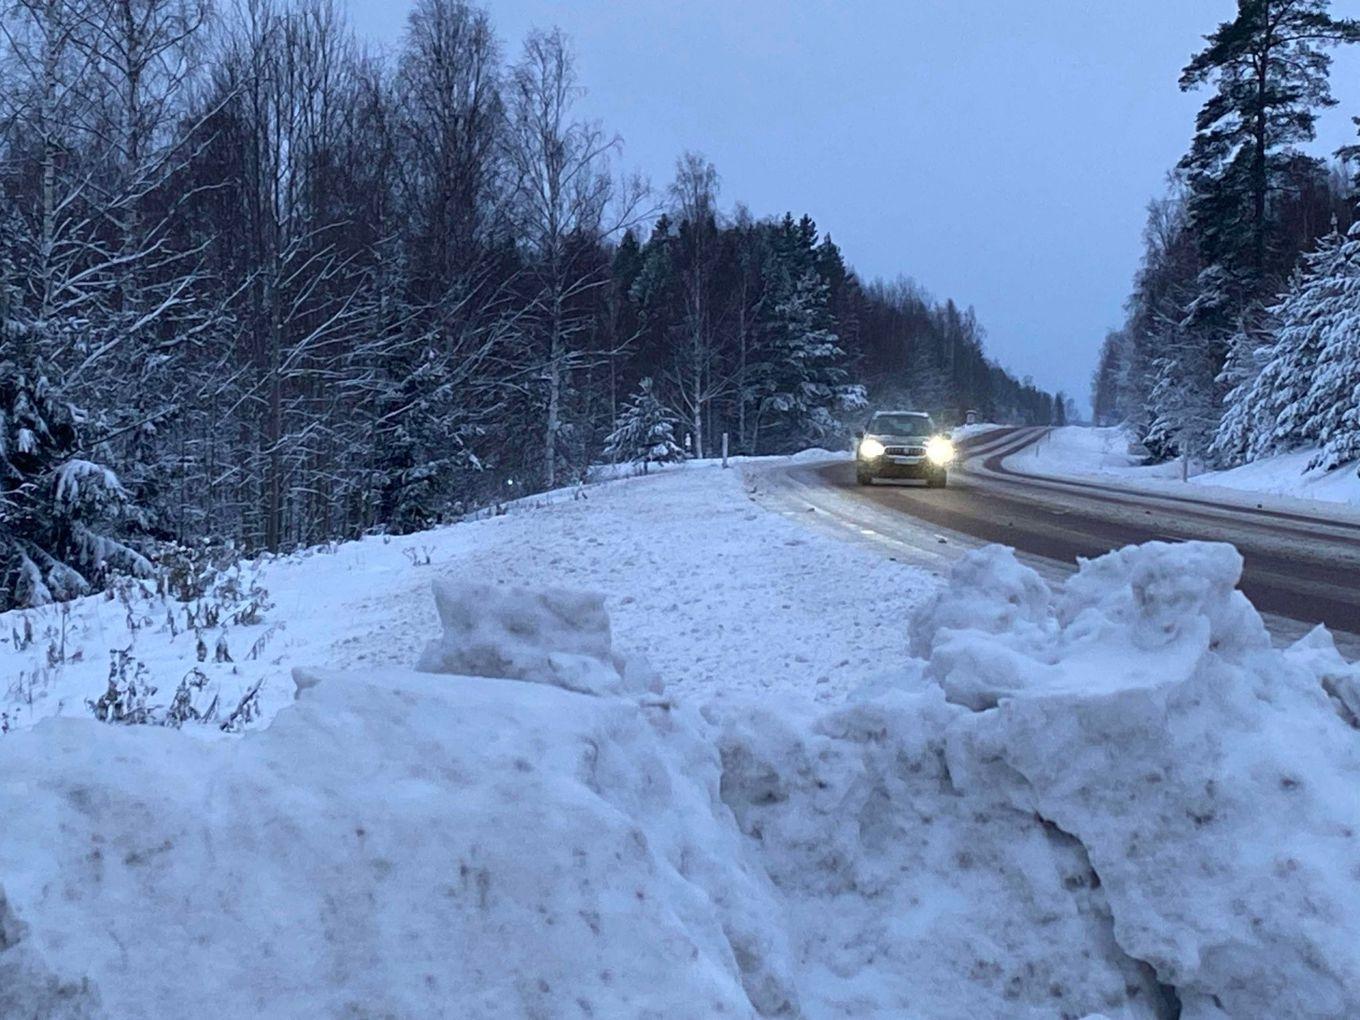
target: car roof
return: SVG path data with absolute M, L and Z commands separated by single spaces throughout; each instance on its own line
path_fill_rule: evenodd
M 916 411 L 888 410 L 875 412 L 874 417 L 885 415 L 916 416 L 916 417 L 929 418 L 928 412 Z

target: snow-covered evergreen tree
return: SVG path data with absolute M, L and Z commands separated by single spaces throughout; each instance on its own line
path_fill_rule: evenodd
M 834 410 L 864 405 L 864 389 L 849 382 L 845 356 L 829 305 L 829 286 L 815 265 L 816 226 L 806 217 L 796 223 L 788 216 L 780 226 L 767 270 L 767 291 L 760 310 L 761 343 L 751 370 L 760 428 L 778 439 L 767 446 L 789 448 L 816 442 L 838 430 Z
M 1332 468 L 1360 458 L 1360 228 L 1353 228 L 1349 237 L 1335 232 L 1322 240 L 1315 251 L 1306 255 L 1279 303 L 1269 311 L 1270 343 L 1254 348 L 1259 367 L 1229 392 L 1216 446 L 1241 451 L 1248 460 L 1309 446 L 1322 447 L 1311 465 Z
M 79 415 L 51 383 L 41 363 L 22 364 L 16 355 L 0 362 L 0 611 L 73 598 L 90 592 L 105 571 L 114 568 L 140 574 L 150 573 L 150 564 L 142 555 L 115 535 L 131 516 L 126 491 L 112 471 L 85 457 L 78 431 Z M 8 335 L 5 340 L 19 357 L 24 347 Z
M 1276 430 L 1294 428 L 1302 441 L 1318 443 L 1320 450 L 1309 466 L 1332 469 L 1360 459 L 1360 223 L 1355 224 L 1346 238 L 1333 237 L 1309 261 L 1299 286 L 1288 297 L 1282 307 L 1287 324 L 1281 335 L 1287 338 L 1292 324 L 1318 343 L 1317 363 L 1307 380 L 1293 379 L 1293 386 L 1300 388 L 1300 399 L 1283 413 Z
M 1270 355 L 1278 325 L 1271 310 L 1266 310 L 1242 324 L 1230 340 L 1226 359 L 1217 381 L 1224 391 L 1223 412 L 1209 450 L 1212 460 L 1225 465 L 1240 464 L 1254 457 L 1254 449 L 1267 422 L 1272 420 L 1269 405 L 1269 390 L 1264 400 L 1260 392 L 1261 375 Z
M 620 415 L 612 433 L 607 437 L 604 452 L 606 456 L 615 461 L 628 461 L 639 465 L 644 475 L 650 463 L 664 463 L 684 460 L 685 454 L 675 440 L 674 432 L 676 417 L 655 395 L 652 378 L 644 378 Z

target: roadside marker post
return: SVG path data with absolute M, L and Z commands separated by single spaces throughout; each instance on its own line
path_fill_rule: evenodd
M 728 465 L 729 435 L 726 431 L 722 435 L 722 467 L 727 469 Z

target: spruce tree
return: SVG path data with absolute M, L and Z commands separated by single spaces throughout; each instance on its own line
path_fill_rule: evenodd
M 78 430 L 80 415 L 49 380 L 48 369 L 9 332 L 7 357 L 0 361 L 0 611 L 70 599 L 91 592 L 110 568 L 146 575 L 151 570 L 147 559 L 116 535 L 134 521 L 126 491 L 112 471 L 86 457 Z M 0 321 L 0 333 L 8 332 Z
M 1352 227 L 1347 238 L 1331 238 L 1310 261 L 1300 285 L 1285 302 L 1283 316 L 1318 347 L 1315 366 L 1306 381 L 1296 378 L 1293 385 L 1300 390 L 1299 399 L 1281 415 L 1278 431 L 1290 430 L 1305 441 L 1316 442 L 1321 448 L 1308 467 L 1332 469 L 1360 459 L 1360 223 Z M 1281 332 L 1282 340 L 1289 340 L 1290 326 Z
M 607 437 L 604 452 L 613 461 L 627 461 L 638 465 L 645 475 L 650 463 L 665 463 L 683 460 L 686 454 L 675 441 L 674 430 L 677 418 L 656 396 L 651 378 L 644 378 L 618 418 L 612 433 Z
M 778 229 L 765 270 L 766 290 L 760 309 L 760 348 L 750 374 L 759 416 L 758 427 L 775 440 L 766 447 L 789 449 L 824 439 L 839 428 L 833 412 L 838 408 L 863 406 L 865 400 L 863 388 L 850 383 L 846 357 L 830 307 L 830 287 L 816 267 L 817 228 L 807 216 L 796 223 L 787 215 Z
M 1210 454 L 1216 462 L 1228 465 L 1241 463 L 1252 458 L 1267 421 L 1271 420 L 1270 401 L 1274 391 L 1267 387 L 1262 399 L 1263 370 L 1270 357 L 1270 350 L 1276 322 L 1268 310 L 1249 326 L 1245 324 L 1234 334 L 1229 344 L 1227 357 L 1218 382 L 1226 388 L 1223 404 L 1223 413 L 1210 448 Z

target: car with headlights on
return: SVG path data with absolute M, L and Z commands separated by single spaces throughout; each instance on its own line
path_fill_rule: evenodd
M 938 429 L 927 413 L 910 411 L 877 412 L 857 437 L 856 452 L 856 477 L 859 484 L 868 485 L 880 478 L 925 480 L 929 487 L 944 487 L 947 483 L 948 468 L 955 458 L 954 446 L 948 434 Z

